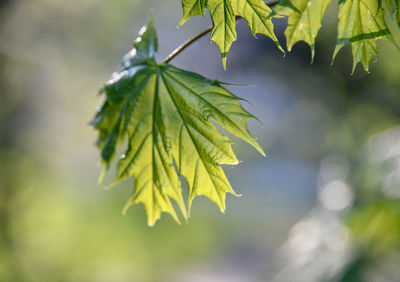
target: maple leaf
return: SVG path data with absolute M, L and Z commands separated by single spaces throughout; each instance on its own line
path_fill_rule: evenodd
M 181 0 L 182 4 L 183 14 L 182 18 L 179 24 L 180 26 L 182 25 L 190 18 L 197 15 L 205 15 L 205 12 L 207 0 Z
M 220 50 L 224 68 L 226 67 L 226 58 L 232 44 L 237 39 L 235 15 L 244 18 L 248 23 L 254 36 L 258 33 L 268 36 L 276 43 L 279 49 L 283 51 L 274 33 L 271 18 L 282 16 L 288 16 L 288 26 L 285 31 L 288 52 L 292 50 L 294 44 L 300 41 L 306 42 L 311 48 L 312 60 L 315 54 L 315 40 L 321 27 L 323 18 L 328 7 L 332 0 L 280 0 L 276 6 L 275 0 L 273 10 L 262 0 L 181 0 L 184 12 L 180 25 L 192 16 L 205 14 L 205 10 L 208 9 L 213 23 L 210 39 L 216 43 Z M 395 0 L 339 0 L 339 10 L 338 37 L 333 56 L 333 59 L 345 44 L 351 44 L 353 57 L 353 73 L 357 64 L 361 62 L 365 70 L 368 71 L 370 62 L 378 53 L 378 46 L 376 40 L 381 39 L 387 39 L 399 46 L 400 36 L 394 37 L 394 30 L 400 26 L 399 1 Z M 385 17 L 385 8 L 389 12 L 391 25 Z
M 347 44 L 351 44 L 353 59 L 353 73 L 357 64 L 361 62 L 365 70 L 368 71 L 370 61 L 377 55 L 378 51 L 377 39 L 388 39 L 393 41 L 390 31 L 385 21 L 382 1 L 372 0 L 339 0 L 339 10 L 338 37 L 333 57 L 334 58 L 342 47 Z M 284 15 L 288 16 L 288 26 L 285 32 L 289 52 L 296 42 L 303 41 L 309 44 L 311 48 L 313 58 L 315 53 L 315 39 L 321 26 L 322 19 L 331 0 L 281 0 L 273 12 L 279 15 Z M 396 1 L 386 0 L 387 5 L 392 9 L 392 14 L 398 18 Z
M 315 39 L 321 27 L 323 18 L 326 10 L 332 0 L 281 0 L 274 10 L 274 13 L 281 15 L 288 15 L 288 26 L 285 31 L 285 35 L 287 40 L 287 45 L 288 51 L 291 51 L 294 44 L 300 41 L 304 41 L 310 45 L 313 59 L 315 52 Z
M 361 62 L 365 70 L 368 71 L 371 59 L 378 54 L 378 46 L 376 40 L 379 39 L 391 39 L 391 35 L 384 18 L 384 10 L 380 2 L 376 0 L 341 0 L 339 6 L 338 40 L 337 41 L 333 57 L 335 57 L 339 50 L 345 45 L 349 43 L 351 44 L 353 57 L 353 72 L 358 62 Z
M 218 130 L 211 121 L 218 123 L 224 129 L 252 145 L 264 156 L 263 151 L 251 135 L 247 127 L 247 121 L 254 117 L 242 108 L 237 97 L 224 88 L 218 81 L 207 79 L 197 74 L 180 69 L 168 64 L 157 64 L 154 57 L 157 51 L 157 37 L 152 21 L 141 30 L 140 37 L 134 42 L 134 48 L 124 57 L 120 70 L 113 74 L 102 90 L 105 100 L 92 123 L 99 132 L 98 145 L 100 149 L 104 172 L 108 170 L 115 156 L 117 147 L 127 141 L 127 147 L 124 153 L 118 160 L 116 177 L 112 186 L 126 178 L 134 176 L 134 193 L 127 203 L 124 210 L 134 203 L 142 203 L 147 213 L 149 225 L 153 225 L 160 217 L 162 212 L 169 213 L 178 223 L 179 220 L 171 200 L 175 201 L 185 219 L 188 214 L 182 194 L 180 175 L 186 178 L 188 185 L 188 196 L 187 203 L 189 212 L 193 200 L 196 196 L 205 195 L 224 212 L 226 193 L 236 194 L 229 183 L 220 165 L 225 164 L 238 164 L 237 159 L 231 148 L 232 141 Z
M 180 25 L 184 23 L 191 17 L 197 15 L 203 15 L 206 8 L 209 10 L 211 19 L 213 24 L 211 32 L 210 39 L 215 42 L 220 50 L 224 68 L 226 68 L 226 58 L 233 42 L 237 39 L 236 26 L 236 16 L 242 17 L 247 21 L 254 36 L 258 33 L 263 34 L 271 38 L 282 52 L 283 51 L 274 33 L 273 29 L 274 27 L 271 21 L 271 10 L 263 0 L 210 0 L 206 1 L 202 0 L 182 0 L 183 16 Z

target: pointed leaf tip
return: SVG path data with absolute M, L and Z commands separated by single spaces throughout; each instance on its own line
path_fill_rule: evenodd
M 288 25 L 285 32 L 287 43 L 287 48 L 290 53 L 292 48 L 297 42 L 302 41 L 306 42 L 311 48 L 313 53 L 315 41 L 322 24 L 321 24 L 327 8 L 332 0 L 281 0 L 274 10 L 275 13 L 279 15 L 284 15 L 288 16 Z
M 232 44 L 237 39 L 236 28 L 236 16 L 240 17 L 246 20 L 254 36 L 258 34 L 263 34 L 271 38 L 276 44 L 279 50 L 284 54 L 285 52 L 281 46 L 274 32 L 274 26 L 271 19 L 281 17 L 272 11 L 268 5 L 262 0 L 232 0 L 228 1 L 224 0 L 181 0 L 183 11 L 183 16 L 178 26 L 182 25 L 190 18 L 197 15 L 204 15 L 205 9 L 208 9 L 213 24 L 210 39 L 215 42 L 224 58 L 230 49 Z M 223 66 L 226 70 L 226 59 L 223 59 Z
M 197 15 L 201 15 L 204 16 L 207 3 L 207 0 L 182 0 L 181 2 L 183 11 L 183 15 L 180 22 L 177 26 L 181 26 L 190 18 Z
M 338 36 L 334 54 L 334 57 L 340 49 L 347 44 L 351 44 L 353 59 L 353 74 L 356 66 L 360 62 L 362 63 L 364 70 L 368 72 L 370 62 L 378 53 L 377 39 L 390 39 L 391 35 L 384 18 L 384 10 L 379 1 L 373 0 L 357 1 L 341 1 L 339 5 L 339 13 Z

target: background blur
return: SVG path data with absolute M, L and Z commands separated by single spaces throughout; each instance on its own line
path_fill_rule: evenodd
M 147 227 L 143 206 L 132 206 L 125 217 L 121 215 L 122 207 L 134 188 L 131 179 L 108 192 L 97 184 L 99 153 L 94 144 L 97 133 L 88 125 L 102 99 L 96 92 L 118 67 L 122 57 L 153 10 L 159 37 L 160 60 L 181 43 L 209 25 L 211 21 L 197 16 L 176 30 L 181 14 L 180 1 L 98 0 L 64 1 L 38 0 L 2 0 L 0 8 L 0 281 L 230 281 L 399 281 L 400 247 L 400 52 L 387 43 L 381 42 L 379 60 L 371 66 L 369 75 L 359 68 L 350 76 L 352 63 L 350 47 L 339 53 L 334 65 L 330 65 L 335 42 L 336 7 L 331 6 L 317 41 L 315 62 L 310 65 L 310 49 L 301 42 L 284 58 L 270 40 L 260 35 L 256 41 L 243 21 L 238 26 L 238 38 L 228 56 L 228 70 L 223 71 L 217 47 L 204 38 L 176 58 L 173 63 L 182 68 L 224 81 L 254 86 L 229 88 L 236 94 L 250 101 L 245 107 L 261 120 L 249 122 L 251 129 L 268 155 L 265 159 L 249 146 L 239 141 L 234 148 L 243 162 L 237 166 L 224 168 L 240 199 L 228 195 L 226 215 L 221 214 L 215 205 L 202 197 L 195 201 L 189 223 L 178 226 L 167 214 L 152 228 Z M 282 34 L 286 22 L 278 19 L 277 31 L 284 45 Z

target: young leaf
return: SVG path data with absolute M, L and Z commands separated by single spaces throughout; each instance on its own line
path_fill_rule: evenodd
M 179 26 L 183 25 L 188 19 L 194 16 L 199 15 L 203 15 L 204 17 L 206 6 L 206 4 L 207 0 L 182 0 L 182 4 L 183 14 L 182 18 L 179 24 Z
M 271 38 L 277 45 L 279 49 L 283 51 L 274 33 L 273 29 L 271 9 L 267 6 L 263 0 L 210 0 L 206 1 L 194 0 L 181 0 L 184 12 L 180 25 L 193 15 L 204 14 L 204 10 L 207 6 L 213 23 L 210 39 L 216 43 L 220 50 L 224 68 L 226 68 L 226 58 L 229 50 L 232 44 L 237 38 L 236 29 L 236 23 L 235 16 L 239 16 L 245 19 L 248 23 L 254 36 L 258 33 L 263 34 Z
M 162 211 L 171 214 L 174 219 L 180 222 L 170 199 L 174 200 L 186 219 L 187 213 L 183 197 L 179 175 L 184 176 L 188 182 L 189 190 L 187 198 L 189 211 L 194 198 L 202 194 L 218 205 L 221 211 L 225 211 L 225 196 L 227 192 L 236 195 L 228 181 L 220 165 L 225 164 L 238 164 L 237 159 L 231 148 L 232 141 L 216 129 L 211 119 L 226 130 L 249 143 L 264 155 L 263 151 L 248 131 L 247 122 L 253 116 L 243 109 L 238 98 L 220 85 L 217 81 L 209 80 L 199 75 L 175 67 L 169 64 L 157 65 L 154 58 L 157 48 L 157 40 L 152 22 L 149 22 L 134 45 L 134 49 L 125 56 L 120 70 L 107 82 L 102 91 L 105 96 L 105 101 L 92 123 L 99 132 L 98 146 L 102 151 L 101 155 L 105 170 L 109 168 L 118 146 L 127 140 L 127 149 L 117 162 L 117 174 L 113 185 L 128 177 L 134 176 L 136 190 L 126 204 L 126 208 L 135 203 L 143 203 L 147 214 L 149 225 L 153 225 L 160 217 Z
M 400 15 L 399 10 L 400 2 L 397 0 L 387 0 L 383 2 L 382 1 L 382 6 L 385 11 L 385 22 L 391 34 L 391 38 L 394 45 L 400 50 Z
M 272 11 L 263 0 L 181 0 L 184 8 L 184 21 L 196 14 L 204 14 L 204 10 L 208 7 L 213 22 L 211 40 L 215 41 L 221 52 L 224 66 L 225 67 L 227 54 L 232 44 L 236 39 L 235 16 L 239 16 L 247 20 L 253 34 L 260 33 L 269 37 L 281 48 L 273 30 L 272 18 L 282 15 L 288 16 L 288 26 L 285 32 L 289 52 L 295 43 L 303 41 L 310 45 L 313 59 L 315 54 L 315 39 L 321 27 L 321 23 L 327 8 L 333 0 L 280 0 Z M 399 36 L 394 36 L 394 30 L 400 25 L 399 0 L 339 0 L 339 11 L 338 38 L 333 57 L 334 58 L 341 48 L 347 44 L 351 44 L 353 57 L 353 71 L 360 61 L 367 72 L 371 59 L 378 54 L 376 39 L 388 39 L 398 46 Z M 390 15 L 390 25 L 385 18 L 385 9 Z M 277 3 L 273 1 L 271 5 Z
M 227 54 L 233 42 L 237 39 L 236 28 L 236 22 L 234 13 L 231 5 L 230 0 L 208 0 L 208 7 L 213 24 L 211 32 L 210 39 L 216 43 L 220 50 L 222 58 L 223 66 L 226 69 L 226 60 Z
M 312 58 L 314 58 L 315 52 L 315 39 L 321 26 L 321 23 L 327 8 L 332 0 L 283 0 L 275 7 L 274 12 L 280 15 L 288 15 L 288 26 L 285 32 L 288 51 L 291 51 L 293 45 L 299 41 L 304 41 L 310 45 L 312 54 Z
M 284 52 L 280 45 L 280 44 L 274 33 L 274 26 L 271 20 L 271 9 L 267 6 L 263 0 L 238 0 L 232 1 L 232 5 L 234 12 L 234 14 L 246 19 L 252 32 L 255 38 L 257 33 L 263 34 L 271 38 L 282 52 Z
M 378 54 L 378 46 L 376 40 L 381 38 L 390 39 L 391 37 L 388 27 L 386 25 L 384 18 L 384 11 L 380 1 L 376 0 L 340 0 L 339 11 L 338 38 L 333 58 L 335 57 L 339 50 L 346 44 L 351 43 L 353 58 L 353 72 L 358 62 L 361 62 L 365 70 L 368 71 L 370 60 Z
M 400 6 L 400 2 L 397 0 L 387 0 L 382 4 L 386 4 L 386 6 L 389 10 L 391 14 L 397 20 L 399 27 L 400 25 L 400 12 L 399 10 Z

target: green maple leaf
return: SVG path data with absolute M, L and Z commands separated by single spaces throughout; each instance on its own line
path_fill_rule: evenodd
M 347 44 L 351 44 L 353 57 L 353 71 L 360 61 L 367 72 L 371 59 L 377 55 L 378 51 L 377 39 L 388 39 L 393 41 L 392 35 L 385 21 L 382 0 L 339 0 L 339 9 L 338 38 L 333 57 L 334 58 L 341 48 Z M 296 42 L 301 41 L 308 43 L 311 47 L 313 58 L 315 51 L 315 39 L 321 26 L 322 19 L 331 0 L 281 0 L 274 10 L 275 14 L 288 16 L 288 26 L 285 32 L 289 52 Z M 397 14 L 398 0 L 383 0 L 388 3 L 393 15 L 399 19 Z
M 323 18 L 326 10 L 332 0 L 282 0 L 273 11 L 280 15 L 288 15 L 288 26 L 285 31 L 285 35 L 287 40 L 287 45 L 288 51 L 291 51 L 294 44 L 300 41 L 304 41 L 310 45 L 313 59 L 315 52 L 315 39 L 321 27 Z
M 271 9 L 267 6 L 263 0 L 186 0 L 182 0 L 183 16 L 180 25 L 186 22 L 191 17 L 197 15 L 203 15 L 206 8 L 209 10 L 213 25 L 211 32 L 210 39 L 215 42 L 220 50 L 224 69 L 226 66 L 226 58 L 232 44 L 237 39 L 236 28 L 236 21 L 235 16 L 239 16 L 243 18 L 247 21 L 254 36 L 258 33 L 263 34 L 271 38 L 277 45 L 280 50 L 283 51 L 274 33 L 273 29 L 274 27 L 271 21 Z
M 395 46 L 400 50 L 400 15 L 399 11 L 400 5 L 400 1 L 396 0 L 387 0 L 382 2 L 382 6 L 385 11 L 385 21 L 389 30 L 391 34 L 391 39 Z
M 211 32 L 210 39 L 214 41 L 217 45 L 220 50 L 223 64 L 224 68 L 226 68 L 226 60 L 228 52 L 233 42 L 237 39 L 236 28 L 236 22 L 234 12 L 229 0 L 208 0 L 208 7 L 213 24 Z
M 346 44 L 350 43 L 352 47 L 353 61 L 353 72 L 358 62 L 361 62 L 365 70 L 368 71 L 371 59 L 378 54 L 378 46 L 376 40 L 379 39 L 391 39 L 391 35 L 384 18 L 384 10 L 381 4 L 381 1 L 375 0 L 341 0 L 339 6 L 338 38 L 334 54 L 334 58 L 339 50 Z
M 181 0 L 182 4 L 183 14 L 182 18 L 179 24 L 180 26 L 182 25 L 190 18 L 197 15 L 205 15 L 205 12 L 207 0 Z
M 400 2 L 397 0 L 387 0 L 382 3 L 384 6 L 385 4 L 390 14 L 397 22 L 398 26 L 400 26 L 400 10 L 399 12 L 400 6 Z M 384 7 L 385 9 L 385 6 Z
M 315 54 L 315 40 L 321 27 L 326 10 L 332 0 L 282 0 L 271 10 L 263 0 L 181 0 L 184 12 L 180 25 L 191 17 L 200 14 L 204 16 L 205 11 L 208 7 L 213 24 L 210 38 L 215 42 L 221 51 L 224 69 L 226 65 L 226 59 L 229 49 L 237 37 L 235 16 L 239 16 L 247 20 L 253 34 L 259 33 L 268 36 L 277 44 L 278 48 L 282 50 L 273 30 L 272 18 L 284 15 L 288 16 L 288 26 L 285 32 L 288 50 L 291 51 L 294 44 L 300 41 L 306 42 L 311 48 L 312 59 Z M 353 71 L 360 61 L 367 72 L 370 62 L 378 53 L 378 46 L 376 40 L 381 39 L 388 39 L 400 47 L 399 30 L 396 37 L 394 34 L 400 24 L 399 0 L 339 0 L 339 10 L 338 37 L 333 57 L 333 59 L 344 45 L 351 44 L 353 57 Z M 390 17 L 385 18 L 385 8 Z
M 117 174 L 113 185 L 128 177 L 134 176 L 134 193 L 127 203 L 126 208 L 135 203 L 143 203 L 147 214 L 149 225 L 153 225 L 160 217 L 162 212 L 169 213 L 178 223 L 179 220 L 171 200 L 175 201 L 185 219 L 187 214 L 179 176 L 184 176 L 188 183 L 188 207 L 189 211 L 194 198 L 201 195 L 205 196 L 218 205 L 221 211 L 225 211 L 225 196 L 227 192 L 236 195 L 228 181 L 220 165 L 225 164 L 238 164 L 237 159 L 231 148 L 232 141 L 218 131 L 211 121 L 218 123 L 224 129 L 252 145 L 262 154 L 265 154 L 247 129 L 247 121 L 254 117 L 243 109 L 238 98 L 220 85 L 217 81 L 207 79 L 197 74 L 179 69 L 169 64 L 157 64 L 154 57 L 157 51 L 157 37 L 152 22 L 148 23 L 134 44 L 134 48 L 124 57 L 120 70 L 107 82 L 102 91 L 105 96 L 105 101 L 92 123 L 99 132 L 98 145 L 100 149 L 104 171 L 108 170 L 116 153 L 117 147 L 127 141 L 127 149 L 117 162 Z
M 257 33 L 266 35 L 271 38 L 282 52 L 284 52 L 279 43 L 274 33 L 274 26 L 271 20 L 273 15 L 272 14 L 272 10 L 267 6 L 263 0 L 236 0 L 232 2 L 232 6 L 235 14 L 243 18 L 247 21 L 252 32 L 255 38 Z

